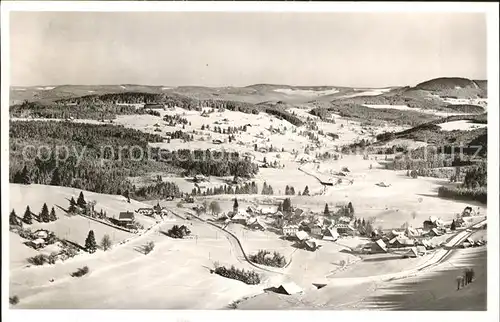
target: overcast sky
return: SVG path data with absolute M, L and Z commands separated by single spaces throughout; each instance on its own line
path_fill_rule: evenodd
M 262 83 L 298 85 L 321 85 L 371 87 L 380 87 L 392 85 L 412 85 L 435 77 L 452 76 L 486 80 L 486 20 L 483 14 L 441 13 L 429 14 L 367 13 L 159 13 L 25 12 L 15 12 L 10 16 L 11 54 L 11 85 L 114 84 L 240 86 Z

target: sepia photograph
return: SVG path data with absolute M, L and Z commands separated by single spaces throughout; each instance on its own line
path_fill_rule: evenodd
M 202 10 L 192 4 L 187 11 L 158 6 L 159 10 L 124 10 L 126 4 L 56 7 L 2 6 L 2 255 L 10 310 L 43 309 L 177 310 L 490 311 L 489 299 L 499 293 L 487 285 L 498 281 L 498 180 L 498 161 L 498 55 L 498 37 L 491 44 L 491 16 L 485 3 L 476 10 L 365 11 L 347 10 L 289 10 L 282 5 L 270 10 Z

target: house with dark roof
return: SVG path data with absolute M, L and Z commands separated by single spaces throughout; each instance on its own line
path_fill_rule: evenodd
M 370 251 L 373 253 L 385 253 L 389 250 L 387 250 L 387 246 L 383 240 L 381 239 L 379 239 L 372 243 Z
M 127 212 L 120 212 L 118 218 L 116 220 L 118 224 L 124 227 L 129 227 L 134 223 L 135 219 L 134 213 L 129 211 L 125 211 Z

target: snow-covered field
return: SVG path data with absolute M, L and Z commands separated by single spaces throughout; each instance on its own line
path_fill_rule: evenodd
M 322 90 L 306 90 L 296 89 L 285 88 L 281 89 L 276 89 L 273 91 L 289 95 L 293 95 L 311 97 L 315 97 L 334 94 L 339 92 L 340 91 L 336 89 Z
M 50 210 L 53 206 L 58 220 L 47 223 L 40 223 L 34 220 L 32 225 L 25 225 L 25 228 L 31 228 L 33 231 L 39 229 L 46 229 L 55 233 L 58 237 L 67 239 L 83 246 L 89 230 L 94 230 L 96 240 L 101 240 L 104 234 L 108 234 L 114 242 L 119 242 L 134 235 L 80 216 L 68 216 L 66 211 L 69 206 L 69 201 L 72 197 L 77 199 L 81 190 L 67 187 L 50 186 L 34 184 L 28 185 L 14 184 L 10 184 L 10 208 L 14 210 L 19 217 L 23 216 L 27 206 L 29 206 L 32 213 L 38 214 L 41 210 L 44 203 L 46 203 Z M 124 211 L 134 211 L 139 208 L 148 206 L 145 204 L 132 200 L 128 204 L 126 199 L 121 196 L 101 194 L 85 191 L 83 191 L 86 201 L 96 200 L 95 210 L 100 211 L 101 209 L 107 213 L 108 217 L 118 217 L 119 212 Z M 153 219 L 141 215 L 137 215 L 136 220 L 147 228 L 156 223 Z
M 368 104 L 362 104 L 365 106 L 370 108 L 379 109 L 393 109 L 400 110 L 413 111 L 423 113 L 430 114 L 443 117 L 447 116 L 458 115 L 466 115 L 466 113 L 445 112 L 436 110 L 426 109 L 415 108 L 411 108 L 406 105 L 386 105 L 378 104 L 380 105 Z
M 447 131 L 459 130 L 468 131 L 481 128 L 486 128 L 488 124 L 475 123 L 470 121 L 464 120 L 458 120 L 460 121 L 455 121 L 444 123 L 438 124 L 438 126 L 440 126 L 442 130 Z
M 342 96 L 342 98 L 351 98 L 361 96 L 375 96 L 383 94 L 392 90 L 392 88 L 381 88 L 379 89 L 354 89 L 357 93 L 345 95 L 346 96 Z

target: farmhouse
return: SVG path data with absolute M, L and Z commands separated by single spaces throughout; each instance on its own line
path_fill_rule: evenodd
M 148 216 L 152 216 L 154 212 L 152 208 L 140 208 L 136 210 L 137 213 L 143 215 Z
M 127 211 L 125 212 L 120 212 L 119 215 L 118 219 L 116 220 L 119 225 L 126 227 L 130 227 L 131 223 L 132 225 L 135 219 L 134 215 L 135 214 L 129 211 Z
M 307 232 L 303 231 L 298 231 L 295 233 L 295 237 L 300 241 L 304 241 L 309 239 L 309 234 L 308 236 Z
M 338 233 L 336 228 L 328 228 L 325 232 L 323 236 L 323 240 L 334 241 L 336 241 L 339 237 L 339 233 Z
M 298 231 L 299 227 L 298 225 L 286 225 L 282 227 L 283 235 L 288 236 L 295 236 L 295 235 Z
M 442 234 L 437 228 L 433 228 L 428 232 L 428 236 L 434 237 L 437 236 L 441 236 Z
M 395 237 L 389 241 L 389 245 L 393 248 L 398 248 L 414 246 L 414 241 L 410 239 L 403 237 Z
M 233 212 L 233 215 L 230 222 L 242 224 L 246 224 L 248 216 L 248 215 L 246 212 L 239 210 L 237 212 Z
M 252 229 L 261 230 L 265 230 L 265 228 L 263 224 L 262 224 L 258 218 L 251 218 L 246 221 L 247 228 L 248 227 Z
M 337 224 L 335 227 L 340 235 L 354 235 L 355 231 L 355 229 L 351 226 L 347 224 Z
M 311 234 L 314 235 L 320 236 L 322 233 L 322 226 L 318 224 L 314 224 L 309 226 Z
M 387 246 L 383 240 L 381 239 L 380 239 L 371 244 L 371 252 L 374 253 L 386 253 L 387 251 Z

